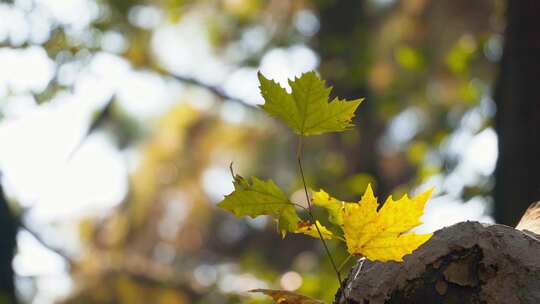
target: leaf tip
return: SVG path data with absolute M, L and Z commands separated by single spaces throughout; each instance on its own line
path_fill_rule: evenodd
M 363 196 L 370 198 L 375 198 L 374 193 L 372 188 L 371 183 L 368 183 L 368 184 L 365 191 L 364 192 Z

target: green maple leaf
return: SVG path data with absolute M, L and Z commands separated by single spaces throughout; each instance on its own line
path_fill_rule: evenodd
M 337 132 L 347 130 L 354 126 L 352 122 L 354 114 L 362 99 L 347 101 L 336 98 L 328 103 L 330 93 L 332 89 L 331 87 L 325 87 L 325 82 L 319 78 L 315 72 L 311 71 L 303 74 L 298 78 L 289 81 L 292 91 L 289 93 L 277 83 L 271 80 L 267 79 L 259 72 L 258 75 L 261 93 L 266 103 L 261 106 L 263 110 L 287 124 L 296 133 L 303 136 L 314 135 L 330 132 Z
M 297 214 L 293 203 L 289 200 L 284 192 L 271 180 L 264 181 L 252 176 L 250 182 L 237 174 L 234 178 L 234 191 L 225 197 L 223 201 L 218 204 L 218 206 L 233 213 L 237 216 L 249 216 L 253 218 L 262 215 L 269 215 L 275 217 L 278 222 L 278 228 L 283 237 L 289 232 L 296 232 L 298 224 L 301 220 Z

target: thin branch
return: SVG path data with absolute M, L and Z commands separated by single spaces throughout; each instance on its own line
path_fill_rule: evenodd
M 54 252 L 63 258 L 68 262 L 71 267 L 72 261 L 71 257 L 61 249 L 53 246 L 49 244 L 43 239 L 41 235 L 26 225 L 23 220 L 24 215 L 28 211 L 24 210 L 20 215 L 16 215 L 12 214 L 13 219 L 16 226 L 17 227 L 25 230 L 29 233 L 41 244 L 48 249 Z M 4 201 L 7 205 L 7 199 L 4 195 L 4 193 L 2 190 L 2 173 L 0 170 L 0 201 Z
M 41 245 L 45 247 L 49 250 L 55 253 L 64 259 L 71 266 L 73 265 L 73 261 L 71 257 L 63 250 L 50 244 L 37 232 L 31 228 L 26 225 L 22 220 L 23 219 L 19 218 L 18 225 L 20 228 L 25 230 L 35 238 Z
M 220 87 L 204 83 L 194 78 L 172 74 L 167 72 L 159 71 L 162 76 L 169 77 L 184 83 L 202 88 L 210 92 L 214 95 L 221 99 L 238 103 L 248 108 L 254 109 L 257 108 L 254 104 L 240 98 L 229 95 Z M 81 147 L 88 137 L 106 121 L 110 117 L 115 96 L 114 94 L 109 100 L 106 105 L 99 113 L 91 123 L 84 135 L 81 138 L 77 144 L 71 151 L 66 159 L 70 160 L 73 156 Z
M 303 150 L 302 143 L 302 136 L 299 137 L 297 152 L 297 157 L 299 169 L 301 176 L 308 206 L 308 213 L 312 221 L 315 225 L 317 231 L 321 241 L 325 249 L 327 255 L 336 274 L 339 283 L 340 289 L 342 285 L 342 280 L 340 272 L 338 268 L 324 239 L 319 227 L 316 223 L 315 218 L 312 211 L 312 207 L 307 188 L 302 164 L 302 154 Z
M 240 98 L 232 96 L 226 93 L 222 87 L 216 86 L 204 83 L 194 78 L 183 76 L 178 75 L 169 73 L 170 74 L 165 74 L 181 82 L 192 85 L 200 87 L 210 92 L 221 99 L 230 101 L 238 103 L 243 105 L 249 108 L 257 108 L 254 104 Z
M 235 177 L 235 174 L 233 168 L 233 162 L 231 162 L 229 166 L 229 168 L 231 175 L 234 181 Z
M 77 143 L 71 150 L 68 155 L 67 160 L 70 161 L 77 152 L 78 152 L 90 135 L 103 125 L 107 120 L 111 118 L 112 113 L 113 109 L 113 104 L 115 99 L 115 95 L 113 94 L 106 103 L 106 104 L 99 112 L 94 118 L 83 135 L 81 137 Z

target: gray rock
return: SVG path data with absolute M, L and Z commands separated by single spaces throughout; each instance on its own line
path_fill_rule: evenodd
M 528 303 L 535 304 L 540 303 L 540 236 L 532 232 L 517 230 L 509 226 L 483 224 L 476 222 L 463 222 L 437 231 L 430 240 L 412 254 L 405 257 L 403 263 L 392 262 L 382 263 L 361 259 L 351 270 L 342 290 L 338 291 L 335 302 L 341 304 L 349 303 L 370 304 L 397 303 L 403 304 L 436 303 L 450 304 L 455 303 L 523 304 Z

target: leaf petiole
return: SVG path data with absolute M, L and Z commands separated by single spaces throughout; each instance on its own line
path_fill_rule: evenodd
M 353 256 L 354 255 L 349 255 L 341 264 L 338 268 L 338 271 L 342 272 L 341 271 L 343 268 L 349 261 Z
M 316 222 L 312 212 L 312 207 L 308 192 L 302 165 L 303 140 L 303 136 L 300 135 L 299 138 L 297 150 L 297 159 L 300 173 L 302 180 L 303 185 L 308 206 L 307 211 L 310 218 L 312 222 Z M 316 229 L 320 239 L 325 249 L 327 255 L 336 274 L 339 283 L 340 289 L 342 286 L 342 281 L 341 277 L 340 272 L 335 262 L 325 241 L 318 225 L 314 225 Z

